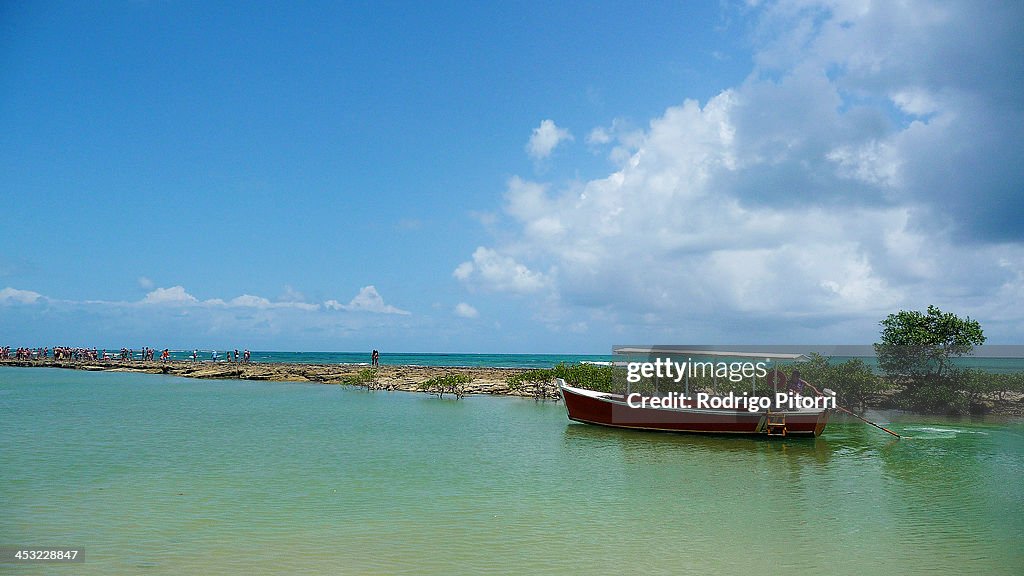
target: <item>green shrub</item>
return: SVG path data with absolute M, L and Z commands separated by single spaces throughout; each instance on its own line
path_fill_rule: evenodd
M 471 376 L 461 373 L 453 373 L 449 373 L 429 379 L 418 385 L 419 390 L 436 394 L 441 399 L 446 392 L 453 395 L 460 400 L 465 394 L 465 389 L 466 385 L 473 381 Z
M 611 366 L 587 363 L 567 364 L 563 362 L 549 369 L 532 369 L 512 375 L 506 378 L 506 382 L 512 390 L 519 391 L 532 388 L 535 395 L 540 396 L 545 395 L 547 387 L 558 378 L 562 378 L 567 384 L 577 387 L 598 391 L 609 392 L 613 391 L 613 370 Z
M 863 413 L 869 400 L 892 388 L 891 381 L 875 375 L 869 366 L 860 358 L 854 358 L 841 363 L 833 363 L 830 358 L 813 352 L 806 361 L 797 363 L 793 366 L 799 370 L 802 379 L 820 390 L 828 388 L 837 393 L 836 403 Z
M 366 387 L 368 390 L 376 384 L 377 372 L 376 368 L 366 368 L 354 375 L 346 377 L 342 379 L 342 384 Z

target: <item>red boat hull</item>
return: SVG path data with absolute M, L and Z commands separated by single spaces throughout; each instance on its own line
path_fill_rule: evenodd
M 762 411 L 753 412 L 743 409 L 665 408 L 631 407 L 622 395 L 598 393 L 569 386 L 562 382 L 560 388 L 569 419 L 578 422 L 629 429 L 681 432 L 689 433 L 767 435 L 772 431 L 774 435 L 797 436 L 819 436 L 827 424 L 829 410 L 804 410 L 780 412 L 784 427 L 777 427 L 770 430 L 768 414 Z

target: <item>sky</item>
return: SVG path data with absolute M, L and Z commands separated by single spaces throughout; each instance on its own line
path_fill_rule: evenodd
M 1024 326 L 1024 34 L 1021 2 L 786 0 L 757 2 L 201 2 L 0 2 L 0 345 L 352 351 L 606 354 L 616 344 L 863 344 L 877 341 L 880 321 L 891 312 L 937 307 L 981 322 L 990 343 L 1019 344 Z

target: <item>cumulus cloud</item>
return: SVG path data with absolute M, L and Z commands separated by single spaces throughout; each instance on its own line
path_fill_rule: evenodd
M 406 311 L 385 303 L 383 297 L 379 294 L 374 286 L 370 285 L 362 288 L 356 296 L 354 296 L 348 304 L 343 304 L 335 300 L 328 300 L 324 305 L 327 309 L 388 314 L 410 315 L 410 312 Z
M 837 164 L 837 175 L 860 180 L 867 184 L 890 189 L 898 188 L 900 183 L 898 179 L 901 165 L 896 148 L 890 143 L 882 143 L 875 141 L 871 141 L 854 148 L 848 145 L 841 145 L 826 154 L 826 158 Z
M 157 288 L 146 294 L 140 303 L 147 304 L 194 304 L 198 303 L 198 299 L 188 293 L 183 286 L 178 285 L 168 288 Z
M 478 247 L 472 256 L 472 260 L 460 264 L 455 270 L 453 274 L 459 280 L 479 285 L 487 289 L 523 294 L 533 293 L 541 290 L 548 286 L 548 280 L 544 274 L 531 270 L 526 266 L 516 261 L 512 256 L 503 254 L 485 247 Z
M 551 119 L 545 119 L 540 123 L 539 127 L 535 128 L 526 146 L 526 150 L 530 157 L 537 159 L 542 159 L 547 158 L 560 143 L 567 140 L 571 141 L 573 137 L 567 129 L 559 128 Z
M 998 309 L 1020 319 L 1006 299 L 1021 290 L 1024 229 L 1014 222 L 1024 210 L 1020 187 L 1024 180 L 1016 139 L 1024 130 L 1022 98 L 996 70 L 1005 65 L 1005 76 L 1022 79 L 1022 63 L 1006 54 L 1019 54 L 1024 43 L 1007 22 L 1020 22 L 1024 14 L 1020 5 L 979 12 L 969 3 L 864 3 L 834 2 L 769 3 L 755 9 L 755 67 L 743 84 L 726 89 L 703 104 L 687 99 L 652 120 L 644 131 L 624 133 L 595 128 L 587 143 L 613 145 L 609 174 L 563 187 L 513 177 L 504 194 L 503 216 L 509 233 L 493 246 L 481 246 L 453 272 L 465 285 L 516 294 L 550 292 L 544 303 L 559 302 L 561 320 L 572 321 L 570 310 L 608 322 L 662 322 L 667 334 L 680 334 L 680 318 L 746 323 L 781 321 L 820 337 L 820 329 L 855 323 L 869 336 L 877 332 L 877 320 L 896 309 L 937 303 L 981 317 Z
M 211 300 L 203 302 L 214 305 L 222 305 L 228 307 L 237 307 L 262 309 L 281 308 L 292 308 L 312 311 L 319 309 L 319 305 L 294 301 L 285 301 L 273 302 L 266 298 L 247 294 L 243 294 L 225 302 L 218 300 Z
M 612 140 L 612 136 L 606 128 L 602 127 L 595 127 L 588 135 L 586 141 L 588 144 L 595 145 L 601 145 L 610 143 Z
M 279 297 L 279 301 L 284 302 L 304 302 L 306 299 L 304 294 L 289 285 L 285 285 L 282 295 Z
M 0 304 L 31 304 L 36 303 L 43 295 L 33 291 L 16 289 L 11 287 L 6 287 L 0 291 Z
M 267 308 L 272 306 L 272 304 L 268 299 L 258 296 L 243 294 L 228 301 L 225 305 L 232 306 L 262 308 Z
M 932 225 L 940 219 L 959 240 L 1024 241 L 1024 231 L 1013 216 L 1024 212 L 1024 195 L 1019 193 L 1024 167 L 1015 139 L 1024 129 L 1024 105 L 1019 87 L 1024 78 L 1024 40 L 1017 25 L 1024 17 L 1024 4 L 999 2 L 980 10 L 972 2 L 911 2 L 866 4 L 852 1 L 768 3 L 758 12 L 756 68 L 740 89 L 752 100 L 738 122 L 751 133 L 760 127 L 767 141 L 789 144 L 785 157 L 806 162 L 801 184 L 826 195 L 831 181 L 821 178 L 816 156 L 835 161 L 845 177 L 889 184 L 885 199 L 926 206 L 916 226 Z M 875 199 L 877 191 L 838 186 L 832 189 L 847 198 L 858 190 Z M 772 121 L 798 129 L 790 135 Z M 765 102 L 775 103 L 766 116 Z M 789 176 L 802 175 L 795 166 Z
M 297 310 L 311 312 L 323 309 L 340 310 L 406 315 L 411 313 L 385 303 L 382 297 L 372 285 L 364 287 L 347 305 L 334 300 L 327 300 L 323 305 L 299 301 L 301 294 L 288 286 L 282 299 L 276 302 L 264 297 L 250 294 L 243 294 L 230 299 L 212 298 L 201 300 L 190 293 L 181 284 L 170 287 L 158 287 L 150 291 L 141 299 L 133 302 L 98 300 L 53 300 L 35 292 L 8 287 L 0 290 L 0 304 L 31 304 L 43 299 L 50 302 L 70 306 L 132 307 L 157 305 L 165 308 L 184 307 L 195 307 L 209 309 Z
M 270 347 L 291 346 L 324 346 L 326 342 L 345 342 L 358 345 L 368 332 L 390 335 L 398 339 L 424 337 L 419 331 L 428 330 L 423 321 L 410 321 L 408 312 L 386 304 L 373 286 L 364 287 L 347 305 L 333 300 L 322 304 L 282 300 L 274 301 L 258 295 L 244 294 L 231 298 L 198 298 L 181 285 L 154 288 L 141 299 L 129 301 L 82 299 L 55 299 L 36 292 L 9 287 L 0 290 L 0 325 L 5 325 L 12 319 L 34 318 L 17 333 L 18 338 L 36 339 L 65 338 L 96 346 L 94 338 L 106 339 L 160 342 L 162 346 L 194 346 L 221 347 L 242 341 L 249 347 L 257 345 Z M 345 310 L 375 314 L 332 314 L 329 310 Z M 38 303 L 45 303 L 45 315 L 39 315 Z M 144 311 L 145 323 L 138 323 L 139 311 Z
M 473 319 L 478 317 L 479 313 L 476 308 L 469 304 L 464 302 L 459 302 L 454 308 L 454 312 L 458 317 Z
M 264 297 L 245 294 L 226 300 L 219 298 L 213 298 L 200 301 L 183 287 L 179 285 L 168 288 L 157 288 L 148 293 L 139 303 L 145 305 L 157 304 L 162 305 L 191 306 L 230 308 L 250 308 L 259 309 L 290 308 L 313 311 L 319 309 L 318 305 L 301 302 L 289 301 L 273 302 Z M 110 304 L 119 304 L 111 302 Z

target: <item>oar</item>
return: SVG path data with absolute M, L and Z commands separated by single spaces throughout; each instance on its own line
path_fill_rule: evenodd
M 840 410 L 857 418 L 864 422 L 882 430 L 898 438 L 903 438 L 900 434 L 894 432 L 880 425 L 870 421 L 855 413 L 837 404 L 836 407 Z M 808 382 L 801 379 L 802 381 L 819 395 L 824 396 L 818 389 Z
M 842 407 L 837 405 L 837 408 L 861 420 L 894 436 L 898 438 L 903 438 L 900 434 L 894 432 L 884 427 L 870 421 L 853 412 Z

